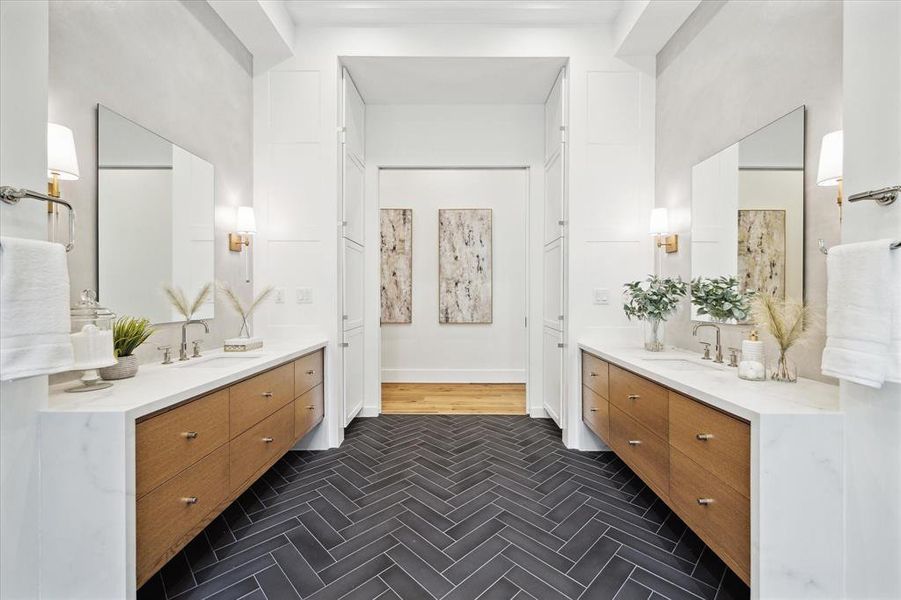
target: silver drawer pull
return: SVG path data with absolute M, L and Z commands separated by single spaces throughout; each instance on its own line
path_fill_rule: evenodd
M 629 445 L 636 446 L 640 445 L 642 442 L 639 440 L 630 440 L 628 441 Z
M 181 498 L 182 502 L 188 505 L 192 505 L 197 503 L 199 499 L 195 496 L 190 496 L 192 497 L 185 497 Z
M 596 377 L 597 375 L 597 373 L 593 372 L 591 372 L 589 373 L 590 377 Z
M 696 436 L 697 440 L 704 441 L 712 439 L 714 437 L 713 434 L 705 433 L 698 433 Z
M 261 395 L 262 397 L 269 398 L 273 397 L 273 392 L 272 392 L 266 391 L 268 392 L 263 392 Z
M 315 370 L 310 369 L 312 370 L 306 370 L 306 374 L 311 376 L 315 374 Z
M 636 400 L 640 398 L 640 395 L 636 394 L 630 394 L 626 397 L 630 400 Z
M 198 437 L 198 432 L 194 431 L 188 431 L 182 433 L 183 437 L 190 440 L 190 439 L 194 439 Z
M 306 409 L 310 410 L 314 410 L 315 408 L 315 406 L 311 405 L 306 407 L 308 408 Z
M 274 441 L 275 440 L 271 437 L 263 437 L 262 440 L 265 443 L 270 443 Z
M 593 407 L 591 408 L 590 409 L 591 412 L 596 412 L 597 410 L 598 409 Z
M 713 503 L 715 499 L 709 498 L 698 498 L 697 501 L 699 505 L 708 505 Z

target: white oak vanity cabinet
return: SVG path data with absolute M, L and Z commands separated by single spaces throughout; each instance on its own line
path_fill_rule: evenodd
M 39 415 L 42 464 L 40 478 L 42 514 L 41 535 L 42 558 L 40 582 L 44 597 L 93 600 L 109 598 L 135 599 L 137 589 L 301 439 L 316 431 L 315 445 L 321 447 L 332 439 L 318 424 L 328 420 L 325 411 L 327 339 L 311 338 L 273 343 L 258 351 L 226 355 L 220 352 L 174 364 L 144 364 L 135 378 L 118 381 L 109 389 L 79 394 L 64 393 L 69 383 L 51 387 L 48 407 Z
M 136 517 L 137 587 L 146 581 L 323 418 L 323 354 L 321 350 L 276 367 L 214 392 L 142 418 L 135 425 L 137 498 Z
M 630 467 L 750 588 L 752 598 L 809 598 L 840 597 L 842 592 L 842 526 L 843 504 L 842 443 L 844 428 L 836 386 L 805 379 L 792 384 L 738 380 L 733 369 L 700 361 L 696 355 L 678 350 L 657 353 L 596 343 L 581 343 L 582 379 L 582 421 Z

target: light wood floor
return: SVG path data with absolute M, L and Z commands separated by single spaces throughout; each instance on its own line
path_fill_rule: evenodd
M 526 414 L 526 384 L 460 384 L 450 383 L 434 384 L 412 383 L 382 383 L 382 413 L 387 414 L 493 414 L 516 415 Z

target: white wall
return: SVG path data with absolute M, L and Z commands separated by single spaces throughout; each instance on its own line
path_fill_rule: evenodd
M 635 325 L 627 322 L 617 301 L 605 306 L 592 305 L 592 288 L 609 288 L 614 297 L 625 281 L 645 276 L 652 265 L 652 248 L 645 231 L 653 194 L 654 88 L 653 59 L 633 61 L 642 70 L 614 57 L 608 29 L 591 27 L 555 28 L 463 26 L 357 27 L 298 28 L 295 43 L 295 57 L 278 65 L 268 73 L 255 77 L 255 198 L 263 202 L 281 193 L 277 213 L 266 220 L 283 235 L 282 241 L 268 240 L 270 261 L 258 254 L 255 264 L 274 267 L 256 282 L 292 286 L 303 280 L 316 289 L 314 305 L 281 305 L 269 315 L 266 330 L 274 334 L 315 328 L 326 332 L 333 343 L 336 339 L 335 288 L 338 149 L 336 135 L 339 56 L 428 56 L 569 57 L 570 168 L 570 267 L 571 281 L 569 337 L 573 342 L 590 330 L 613 336 L 624 332 L 639 344 L 640 336 Z M 579 354 L 574 343 L 569 344 L 567 363 L 569 382 L 564 441 L 571 446 L 593 447 L 595 442 L 581 422 L 578 408 Z M 329 410 L 339 410 L 333 391 L 329 391 Z M 341 435 L 335 426 L 329 441 L 337 444 Z M 368 286 L 366 293 L 378 295 L 378 287 Z M 340 368 L 334 361 L 329 361 L 330 370 Z M 369 337 L 373 320 L 366 324 Z
M 246 301 L 252 286 L 244 282 L 244 255 L 227 250 L 227 233 L 234 230 L 235 206 L 252 204 L 252 93 L 251 56 L 206 2 L 51 1 L 50 5 L 49 119 L 73 129 L 81 176 L 80 180 L 61 182 L 63 196 L 78 206 L 78 244 L 68 258 L 73 299 L 85 288 L 97 288 L 97 102 L 102 104 L 214 165 L 215 206 L 213 247 L 215 279 L 229 283 Z M 219 294 L 209 336 L 202 336 L 205 348 L 219 347 L 223 339 L 237 335 L 242 321 Z M 160 361 L 159 345 L 179 345 L 180 333 L 178 326 L 161 327 L 138 352 L 141 362 Z M 149 247 L 134 245 L 129 252 L 150 252 Z
M 0 598 L 29 600 L 39 597 L 40 464 L 38 428 L 38 411 L 47 404 L 47 376 L 0 383 Z M 46 1 L 0 2 L 0 185 L 9 185 L 43 191 L 46 187 L 46 136 L 48 69 L 48 5 Z M 44 203 L 26 199 L 16 206 L 0 205 L 0 231 L 5 235 L 38 239 L 47 239 L 46 210 Z
M 524 214 L 530 214 L 528 240 L 541 240 L 542 221 L 544 117 L 542 105 L 368 105 L 367 110 L 367 197 L 372 199 L 367 212 L 367 237 L 378 240 L 379 167 L 396 166 L 528 166 L 528 204 L 522 207 Z M 540 333 L 541 303 L 541 256 L 532 243 L 528 299 L 529 321 L 534 325 L 529 330 L 528 354 L 530 365 L 528 387 L 530 408 L 541 409 Z M 367 258 L 367 290 L 377 292 L 367 294 L 367 320 L 371 323 L 379 323 L 379 298 L 378 247 L 374 246 Z M 378 360 L 367 362 L 366 379 L 366 415 L 378 414 L 381 374 Z M 379 330 L 370 330 L 367 340 L 368 356 L 380 357 Z M 381 328 L 382 336 L 399 326 Z M 503 271 L 495 271 L 495 282 L 505 275 Z M 418 230 L 414 228 L 414 244 L 418 243 Z M 414 310 L 417 310 L 417 298 L 414 294 Z
M 413 213 L 413 311 L 411 324 L 387 324 L 381 326 L 381 362 L 382 382 L 403 382 L 526 383 L 528 352 L 527 331 L 524 320 L 528 311 L 527 236 L 529 194 L 527 169 L 399 170 L 380 170 L 378 199 L 381 208 L 411 208 Z M 488 324 L 439 324 L 438 319 L 438 210 L 449 208 L 478 208 L 492 210 L 492 322 Z
M 825 261 L 817 247 L 817 238 L 823 238 L 830 244 L 838 243 L 840 223 L 835 200 L 836 189 L 815 185 L 820 140 L 825 133 L 842 128 L 841 2 L 826 0 L 761 0 L 754 2 L 703 1 L 657 56 L 656 203 L 669 208 L 671 228 L 681 236 L 679 252 L 662 256 L 662 273 L 687 278 L 691 272 L 691 167 L 800 106 L 805 104 L 804 211 L 804 300 L 821 310 L 825 308 Z M 823 379 L 819 367 L 825 337 L 821 332 L 792 353 L 802 376 Z M 685 309 L 667 324 L 667 342 L 699 352 L 698 340 L 690 334 L 689 311 Z M 743 333 L 741 327 L 726 327 L 723 332 L 723 346 L 738 346 Z
M 901 385 L 886 383 L 880 391 L 850 383 L 840 382 L 840 399 L 845 414 L 846 540 L 846 597 L 856 599 L 901 598 L 901 482 Z M 846 195 L 901 183 L 901 2 L 854 1 L 844 3 L 843 51 L 844 69 L 843 95 L 844 105 L 844 189 Z M 901 201 L 882 208 L 871 201 L 846 205 L 841 241 L 848 242 L 901 237 Z

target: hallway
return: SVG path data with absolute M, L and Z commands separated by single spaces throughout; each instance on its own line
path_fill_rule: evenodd
M 289 453 L 176 556 L 138 592 L 141 599 L 204 599 L 287 600 L 292 598 L 412 600 L 537 599 L 694 599 L 719 600 L 748 597 L 748 589 L 611 452 L 585 453 L 565 450 L 553 422 L 518 416 L 391 416 L 356 420 L 347 430 L 345 442 L 338 450 Z
M 526 414 L 526 384 L 506 383 L 498 384 L 445 383 L 383 383 L 381 414 L 473 414 L 522 415 Z

